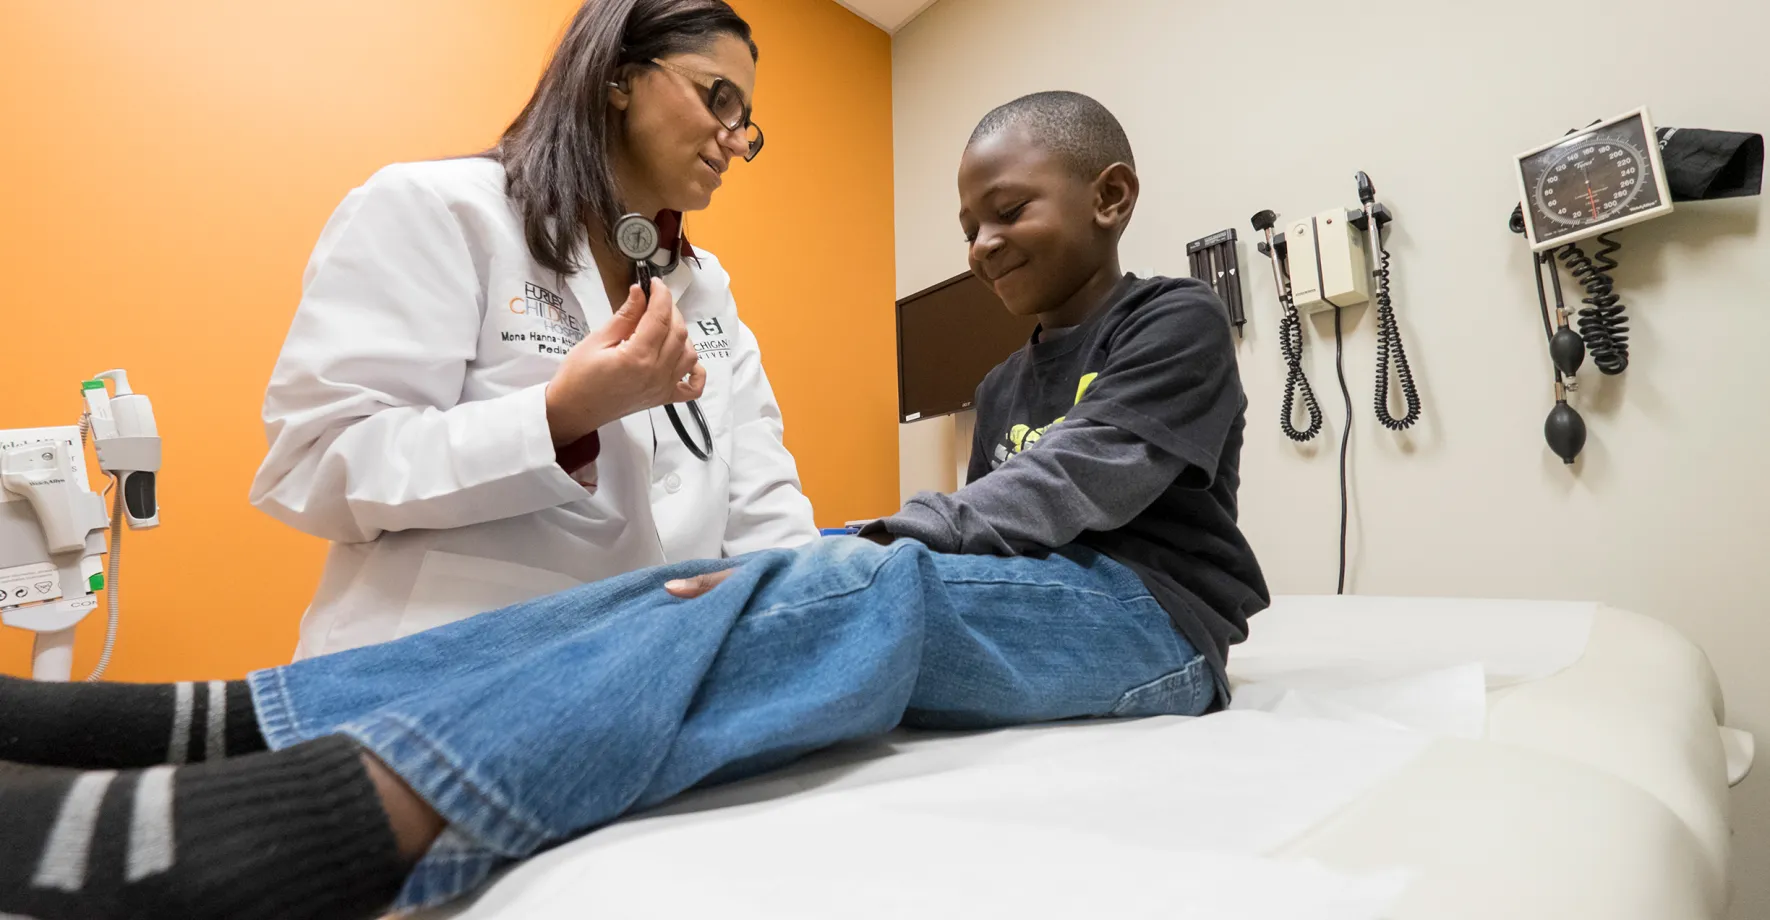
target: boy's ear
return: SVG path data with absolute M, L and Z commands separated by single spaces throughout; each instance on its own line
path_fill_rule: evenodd
M 1129 164 L 1118 162 L 1106 167 L 1095 180 L 1095 221 L 1100 228 L 1118 234 L 1128 225 L 1140 191 L 1139 179 L 1135 171 Z

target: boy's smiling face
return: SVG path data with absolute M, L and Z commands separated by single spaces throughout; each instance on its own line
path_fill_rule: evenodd
M 1079 317 L 1067 308 L 1090 282 L 1117 282 L 1116 243 L 1135 199 L 1135 175 L 1120 163 L 1092 179 L 1078 175 L 1068 162 L 1037 141 L 1025 126 L 1013 126 L 975 141 L 965 150 L 959 170 L 960 222 L 969 246 L 969 269 L 988 285 L 1014 315 L 1051 314 L 1046 325 L 1066 325 L 1081 321 L 1097 303 L 1086 303 Z

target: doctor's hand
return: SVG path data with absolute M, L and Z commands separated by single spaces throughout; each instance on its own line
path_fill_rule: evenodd
M 694 599 L 711 591 L 730 576 L 735 569 L 726 569 L 682 579 L 675 579 L 665 582 L 664 587 L 667 593 L 682 599 Z M 883 529 L 874 533 L 859 535 L 860 537 L 882 545 L 889 545 L 899 537 Z
M 633 413 L 698 398 L 704 389 L 706 373 L 687 334 L 686 324 L 662 279 L 653 279 L 649 299 L 634 284 L 626 300 L 607 324 L 584 338 L 570 350 L 545 390 L 547 419 L 555 446 L 567 445 L 608 424 Z
M 728 577 L 736 569 L 728 569 L 694 576 L 684 579 L 678 579 L 667 581 L 664 586 L 666 592 L 681 599 L 693 599 L 709 592 Z

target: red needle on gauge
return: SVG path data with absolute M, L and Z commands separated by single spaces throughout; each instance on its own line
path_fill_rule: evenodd
M 1588 183 L 1587 189 L 1588 199 L 1592 212 L 1592 216 L 1596 219 L 1600 216 L 1596 203 L 1593 191 Z

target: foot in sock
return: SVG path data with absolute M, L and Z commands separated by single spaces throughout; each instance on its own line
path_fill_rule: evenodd
M 0 762 L 99 769 L 126 769 L 212 760 L 265 750 L 248 687 L 244 681 L 163 684 L 63 683 L 0 677 Z
M 286 749 L 209 763 L 121 772 L 0 765 L 0 915 L 49 920 L 112 918 L 203 920 L 230 918 L 374 918 L 392 903 L 410 866 L 399 855 L 394 832 L 358 745 L 336 735 Z

